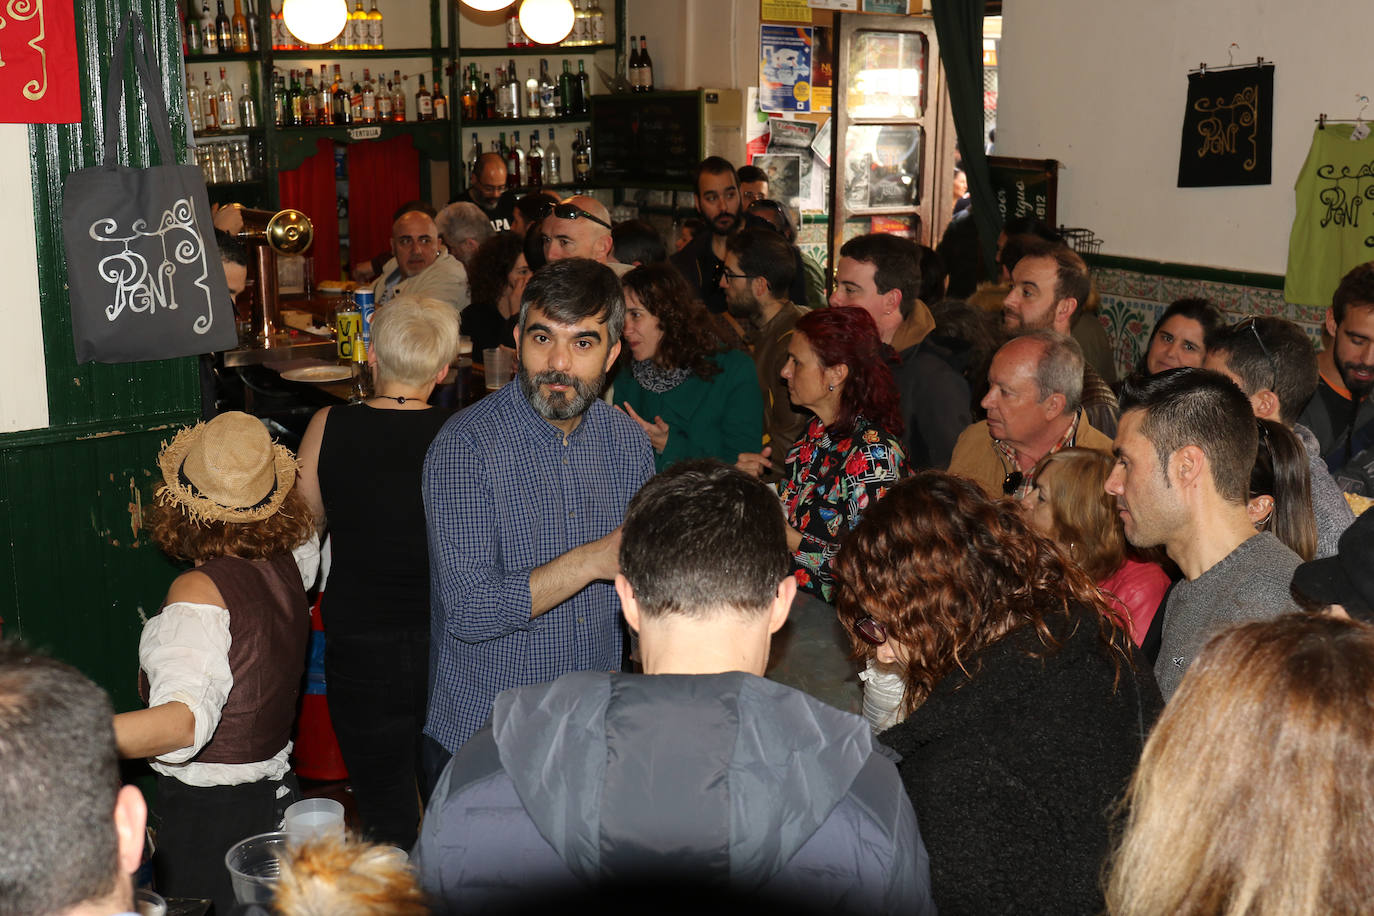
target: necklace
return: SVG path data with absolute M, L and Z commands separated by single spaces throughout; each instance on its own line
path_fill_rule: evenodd
M 395 401 L 399 404 L 403 405 L 409 401 L 420 401 L 421 399 L 416 397 L 396 396 L 391 396 L 378 394 L 374 394 L 373 397 L 383 399 L 387 399 Z

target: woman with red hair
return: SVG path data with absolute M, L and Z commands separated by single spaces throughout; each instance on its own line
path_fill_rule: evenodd
M 812 311 L 798 320 L 788 348 L 788 359 L 782 371 L 792 404 L 816 415 L 785 456 L 784 481 L 778 490 L 788 523 L 788 538 L 799 588 L 829 603 L 833 588 L 829 562 L 839 550 L 840 538 L 857 524 L 863 511 L 907 472 L 898 395 L 889 364 L 890 349 L 881 343 L 873 318 L 860 308 L 840 307 Z M 757 471 L 748 459 L 759 458 L 758 465 L 771 466 L 765 457 L 741 455 L 741 468 Z

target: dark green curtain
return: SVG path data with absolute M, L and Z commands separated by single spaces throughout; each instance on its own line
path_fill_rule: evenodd
M 932 7 L 941 60 L 945 70 L 955 128 L 972 198 L 973 217 L 977 226 L 985 273 L 989 277 L 995 274 L 996 239 L 1001 227 L 984 149 L 983 114 L 983 75 L 982 52 L 984 0 L 934 0 Z

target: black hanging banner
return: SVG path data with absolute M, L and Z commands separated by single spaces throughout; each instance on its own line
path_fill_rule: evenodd
M 1190 73 L 1186 109 L 1183 125 L 1178 177 L 1178 187 L 1198 187 L 1264 185 L 1271 183 L 1272 161 L 1274 64 L 1266 64 Z

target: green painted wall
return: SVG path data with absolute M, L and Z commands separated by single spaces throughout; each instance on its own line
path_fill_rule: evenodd
M 60 220 L 63 176 L 72 170 L 97 165 L 106 129 L 118 132 L 121 162 L 132 165 L 158 165 L 158 154 L 136 89 L 126 87 L 126 120 L 105 125 L 102 102 L 104 79 L 119 23 L 132 7 L 142 12 L 161 65 L 165 98 L 178 101 L 183 96 L 179 25 L 173 0 L 82 0 L 75 4 L 84 122 L 71 125 L 37 125 L 30 128 L 39 278 L 50 426 L 41 430 L 0 435 L 0 616 L 5 636 L 16 636 L 77 666 L 111 692 L 119 710 L 136 707 L 137 639 L 144 615 L 156 611 L 176 570 L 143 536 L 138 509 L 150 501 L 153 487 L 151 472 L 160 442 L 179 425 L 196 420 L 199 408 L 197 361 L 189 359 L 116 365 L 75 365 Z M 171 105 L 174 141 L 184 150 L 186 130 L 179 102 Z M 132 84 L 134 71 L 130 63 L 125 84 Z

